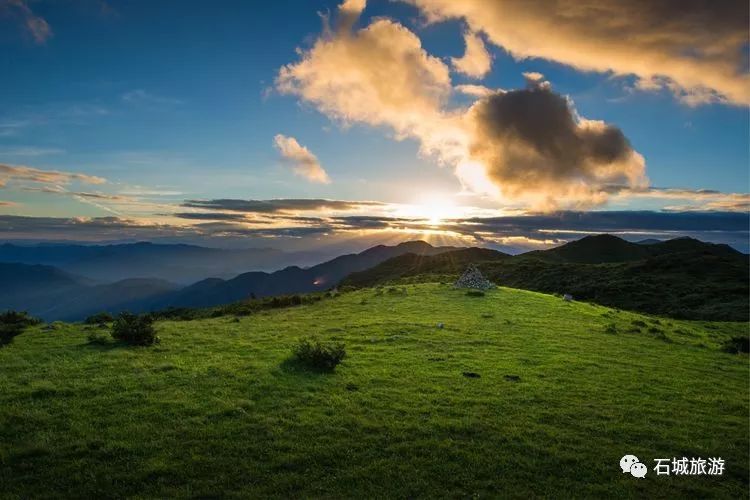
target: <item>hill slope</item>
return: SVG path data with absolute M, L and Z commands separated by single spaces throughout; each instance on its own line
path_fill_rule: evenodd
M 434 281 L 437 276 L 449 280 L 455 279 L 469 262 L 477 263 L 486 277 L 502 285 L 550 293 L 571 293 L 579 300 L 589 300 L 605 305 L 666 316 L 694 319 L 747 321 L 750 312 L 746 303 L 750 294 L 748 257 L 725 245 L 715 245 L 687 238 L 683 238 L 645 245 L 630 243 L 610 235 L 598 235 L 584 238 L 550 250 L 531 252 L 512 257 L 488 250 L 473 253 L 466 250 L 444 253 L 439 259 L 429 257 L 413 262 L 406 258 L 392 259 L 365 271 L 348 276 L 341 284 L 358 287 L 367 287 L 401 280 Z
M 8 498 L 53 496 L 61 490 L 74 497 L 231 497 L 254 498 L 323 497 L 329 498 L 558 497 L 743 498 L 747 493 L 748 447 L 748 357 L 720 352 L 719 345 L 729 336 L 747 334 L 747 324 L 667 321 L 503 287 L 477 299 L 449 287 L 429 284 L 390 290 L 362 290 L 306 306 L 242 317 L 156 324 L 162 343 L 151 349 L 89 344 L 85 326 L 64 326 L 50 332 L 34 327 L 0 350 L 0 481 Z M 348 356 L 333 375 L 308 373 L 289 361 L 290 348 L 301 335 L 345 342 Z M 665 477 L 653 473 L 654 458 L 722 456 L 726 465 L 725 475 Z M 634 454 L 650 467 L 645 480 L 622 474 L 618 463 L 623 454 Z

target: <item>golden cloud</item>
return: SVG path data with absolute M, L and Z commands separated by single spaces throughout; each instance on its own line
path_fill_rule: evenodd
M 750 104 L 750 82 L 745 67 L 749 17 L 747 1 L 741 0 L 712 1 L 650 0 L 530 0 L 403 0 L 419 7 L 429 20 L 464 19 L 472 30 L 485 33 L 490 41 L 506 50 L 517 59 L 542 58 L 584 70 L 635 76 L 641 89 L 668 88 L 690 105 L 714 101 L 727 101 L 734 104 Z

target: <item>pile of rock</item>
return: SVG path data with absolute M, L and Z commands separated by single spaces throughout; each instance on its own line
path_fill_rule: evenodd
M 454 288 L 464 288 L 486 290 L 495 288 L 495 285 L 486 279 L 484 277 L 478 268 L 474 264 L 470 264 L 458 280 L 454 284 Z

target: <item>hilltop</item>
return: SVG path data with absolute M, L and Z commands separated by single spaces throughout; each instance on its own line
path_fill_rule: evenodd
M 746 335 L 747 324 L 666 320 L 504 287 L 474 298 L 447 285 L 424 284 L 350 292 L 299 307 L 185 322 L 162 321 L 155 325 L 162 342 L 153 348 L 133 348 L 114 343 L 88 343 L 88 334 L 105 332 L 97 327 L 61 324 L 31 328 L 0 350 L 0 481 L 5 497 L 40 497 L 61 492 L 74 497 L 129 497 L 216 496 L 278 498 L 303 497 L 349 498 L 354 497 L 742 497 L 746 493 L 748 462 L 748 356 L 723 353 L 720 346 L 730 337 Z M 728 465 L 723 476 L 657 477 L 651 469 L 643 481 L 621 473 L 618 463 L 625 453 L 638 455 L 652 470 L 655 458 L 721 456 Z M 334 374 L 309 373 L 290 361 L 290 349 L 297 338 L 308 335 L 344 342 L 348 355 Z
M 476 263 L 486 277 L 501 285 L 550 293 L 571 293 L 578 299 L 631 310 L 689 319 L 746 321 L 750 313 L 747 304 L 750 288 L 747 283 L 750 272 L 748 256 L 725 245 L 711 244 L 688 238 L 680 238 L 663 242 L 644 244 L 631 243 L 611 235 L 597 235 L 583 238 L 556 248 L 513 256 L 490 250 L 471 249 L 448 252 L 436 257 L 401 256 L 384 262 L 370 269 L 349 275 L 341 284 L 346 286 L 363 287 L 407 281 L 453 280 L 470 263 Z

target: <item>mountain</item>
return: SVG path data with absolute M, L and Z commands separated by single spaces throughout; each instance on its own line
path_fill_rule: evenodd
M 123 311 L 142 312 L 173 307 L 204 307 L 228 303 L 254 296 L 259 297 L 326 290 L 337 285 L 342 278 L 352 273 L 372 267 L 386 260 L 406 253 L 425 256 L 456 250 L 456 247 L 434 247 L 423 241 L 412 241 L 393 246 L 378 245 L 357 254 L 344 255 L 306 269 L 293 265 L 274 272 L 253 271 L 241 274 L 231 279 L 207 278 L 185 287 L 160 278 L 130 278 L 105 284 L 94 284 L 88 279 L 48 265 L 34 265 L 19 263 L 0 263 L 0 310 L 8 309 L 25 310 L 46 320 L 78 320 L 100 311 L 115 313 Z M 89 270 L 98 258 L 107 262 L 106 269 L 116 261 L 113 255 L 118 255 L 122 266 L 136 266 L 161 253 L 173 257 L 177 254 L 204 254 L 205 248 L 185 246 L 181 249 L 167 248 L 163 245 L 138 244 L 126 246 L 134 255 L 122 256 L 123 245 L 116 245 L 116 249 L 99 248 L 83 250 L 83 254 L 90 250 L 85 266 Z M 61 247 L 61 255 L 57 261 L 68 262 L 67 268 L 76 268 L 68 260 L 80 250 Z M 55 260 L 53 253 L 48 253 L 51 247 L 36 250 L 30 258 Z M 15 251 L 6 247 L 6 256 Z
M 305 293 L 325 290 L 335 286 L 347 275 L 373 267 L 386 260 L 406 254 L 425 257 L 456 250 L 456 247 L 435 247 L 423 241 L 411 241 L 392 246 L 378 245 L 357 254 L 344 255 L 307 269 L 293 266 L 271 273 L 259 272 L 244 273 L 230 280 L 210 279 L 201 281 L 164 297 L 158 304 L 162 307 L 204 307 L 222 304 L 244 299 L 252 296 L 259 297 L 284 294 Z
M 232 277 L 243 271 L 254 270 L 269 271 L 293 264 L 298 265 L 310 265 L 321 261 L 322 254 L 308 252 L 286 253 L 272 248 L 223 249 L 181 244 L 159 244 L 140 242 L 141 243 L 106 245 L 70 245 L 54 244 L 20 245 L 7 243 L 0 245 L 0 262 L 49 265 L 70 273 L 101 282 L 110 282 L 134 278 L 154 278 L 185 284 L 209 277 Z
M 404 256 L 386 261 L 366 271 L 352 274 L 342 281 L 342 285 L 362 287 L 397 281 L 428 281 L 438 279 L 455 279 L 469 262 L 476 263 L 488 278 L 500 285 L 551 293 L 569 293 L 579 300 L 588 300 L 609 306 L 688 319 L 747 321 L 749 316 L 747 298 L 750 294 L 748 256 L 725 245 L 715 245 L 688 238 L 680 238 L 648 245 L 638 245 L 610 235 L 598 235 L 584 238 L 553 249 L 511 256 L 489 250 L 474 254 L 467 249 L 419 259 Z
M 0 309 L 25 310 L 44 319 L 55 319 L 70 320 L 81 319 L 95 312 L 106 310 L 114 313 L 126 310 L 148 310 L 148 299 L 153 299 L 175 290 L 178 286 L 163 280 L 153 279 L 130 279 L 104 285 L 94 285 L 87 279 L 69 274 L 53 266 L 33 265 L 13 263 L 0 263 Z

